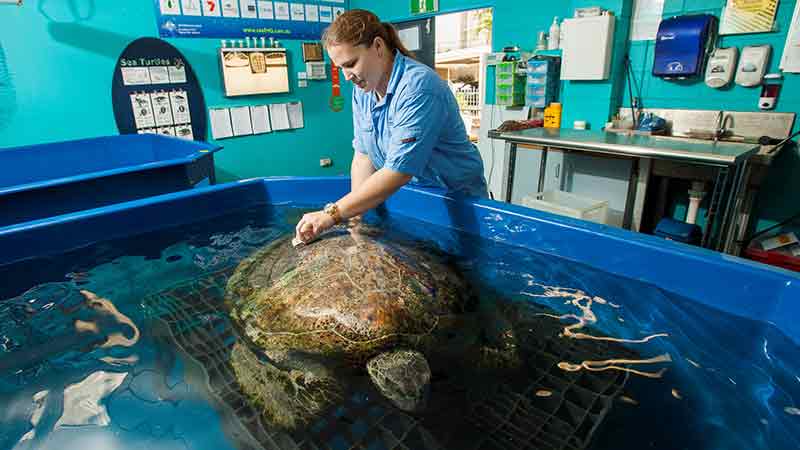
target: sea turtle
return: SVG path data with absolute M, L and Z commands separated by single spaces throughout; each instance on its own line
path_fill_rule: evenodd
M 231 318 L 246 342 L 235 345 L 230 359 L 241 388 L 261 408 L 266 419 L 279 427 L 294 428 L 307 422 L 339 399 L 344 387 L 339 377 L 344 371 L 364 368 L 379 391 L 401 410 L 413 412 L 424 409 L 431 372 L 426 355 L 454 350 L 453 340 L 463 332 L 464 313 L 475 306 L 476 299 L 461 273 L 428 246 L 387 238 L 375 228 L 360 225 L 353 227 L 337 227 L 312 244 L 293 247 L 290 235 L 277 240 L 241 262 L 229 280 L 225 295 Z

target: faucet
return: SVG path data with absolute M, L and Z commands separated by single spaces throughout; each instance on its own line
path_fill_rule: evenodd
M 716 129 L 714 133 L 714 142 L 718 142 L 720 139 L 725 137 L 730 131 L 726 126 L 727 125 L 729 118 L 732 126 L 733 122 L 733 116 L 729 114 L 725 114 L 724 111 L 720 110 L 717 116 L 717 124 Z

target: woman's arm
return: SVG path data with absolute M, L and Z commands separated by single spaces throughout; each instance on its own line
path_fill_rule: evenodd
M 371 174 L 355 189 L 336 202 L 339 212 L 340 220 L 344 220 L 358 215 L 380 204 L 401 187 L 411 180 L 411 176 L 391 169 L 383 168 Z M 334 219 L 324 211 L 318 211 L 303 215 L 296 227 L 297 237 L 304 242 L 309 242 L 321 233 L 334 225 Z
M 356 216 L 379 205 L 400 188 L 411 180 L 411 176 L 391 169 L 383 168 L 373 173 L 367 178 L 356 188 L 336 202 L 342 220 Z
M 353 159 L 351 165 L 351 191 L 357 190 L 359 186 L 361 186 L 366 179 L 372 175 L 376 171 L 372 163 L 367 154 L 362 153 L 358 151 L 354 151 Z

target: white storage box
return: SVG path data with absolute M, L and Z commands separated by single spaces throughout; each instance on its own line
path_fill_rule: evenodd
M 525 196 L 522 201 L 523 206 L 524 206 L 548 212 L 604 224 L 608 224 L 608 201 L 601 201 L 558 190 L 539 192 L 533 196 Z

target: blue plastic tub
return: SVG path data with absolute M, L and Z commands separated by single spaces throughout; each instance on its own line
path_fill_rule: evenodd
M 376 214 L 386 227 L 432 241 L 469 268 L 468 278 L 500 288 L 485 298 L 507 298 L 538 308 L 531 311 L 566 315 L 534 314 L 559 321 L 554 334 L 574 323 L 580 307 L 594 301 L 597 323 L 583 330 L 599 339 L 627 338 L 635 358 L 670 357 L 654 366 L 632 365 L 652 374 L 659 366 L 665 377 L 659 380 L 591 370 L 587 363 L 626 362 L 603 340 L 591 345 L 555 334 L 545 339 L 551 322 L 540 321 L 511 330 L 532 354 L 525 372 L 527 391 L 501 390 L 508 379 L 492 378 L 499 406 L 469 417 L 482 419 L 464 435 L 483 434 L 501 445 L 455 445 L 436 448 L 539 448 L 538 442 L 569 442 L 557 448 L 613 450 L 692 448 L 766 450 L 797 448 L 800 437 L 800 384 L 800 325 L 797 320 L 800 275 L 676 242 L 488 200 L 449 197 L 435 190 L 402 188 Z M 250 180 L 182 191 L 0 228 L 0 290 L 2 326 L 0 330 L 0 407 L 9 412 L 0 432 L 12 444 L 32 426 L 28 406 L 33 392 L 46 392 L 45 423 L 35 428 L 36 438 L 53 445 L 97 439 L 105 432 L 123 449 L 174 443 L 193 449 L 229 449 L 235 441 L 221 428 L 255 423 L 244 404 L 222 375 L 227 349 L 237 337 L 223 311 L 208 307 L 222 301 L 225 270 L 292 228 L 298 213 L 338 198 L 350 189 L 348 178 L 278 178 Z M 332 449 L 354 448 L 352 438 L 371 442 L 362 448 L 396 448 L 382 445 L 368 416 L 395 417 L 382 400 L 365 391 L 337 407 L 324 426 L 307 433 Z M 61 410 L 70 411 L 66 384 L 101 387 L 125 377 L 124 384 L 97 403 L 108 410 L 108 426 L 52 427 Z M 75 319 L 100 325 L 137 343 L 98 348 L 94 333 L 78 333 Z M 135 327 L 85 308 L 79 289 L 106 297 Z M 187 380 L 204 380 L 187 367 L 201 360 L 213 368 L 200 392 Z M 385 419 L 393 444 L 408 422 Z M 188 342 L 199 359 L 185 365 L 177 347 Z M 171 320 L 186 339 L 180 342 L 157 326 Z M 269 427 L 253 431 L 261 436 L 281 436 Z M 561 367 L 563 362 L 583 365 L 580 373 Z M 219 391 L 230 398 L 204 402 L 197 398 L 213 398 Z M 526 426 L 547 419 L 546 426 Z M 263 448 L 290 448 L 268 443 Z M 222 414 L 229 406 L 237 414 Z M 155 436 L 151 430 L 171 430 Z
M 800 276 L 785 270 L 655 237 L 488 200 L 460 199 L 447 196 L 435 190 L 405 187 L 391 197 L 386 206 L 388 213 L 400 215 L 543 253 L 550 254 L 615 275 L 644 282 L 687 299 L 742 317 L 774 325 L 796 343 L 800 345 L 800 322 L 796 319 L 800 313 Z M 320 205 L 338 199 L 349 191 L 350 178 L 290 178 L 255 179 L 195 189 L 0 228 L 0 265 L 32 257 L 59 253 L 92 243 L 216 217 L 255 205 L 291 203 Z
M 37 145 L 0 149 L 0 226 L 28 221 L 191 188 L 195 186 L 215 183 L 213 153 L 222 148 L 214 145 L 153 134 L 113 136 Z

